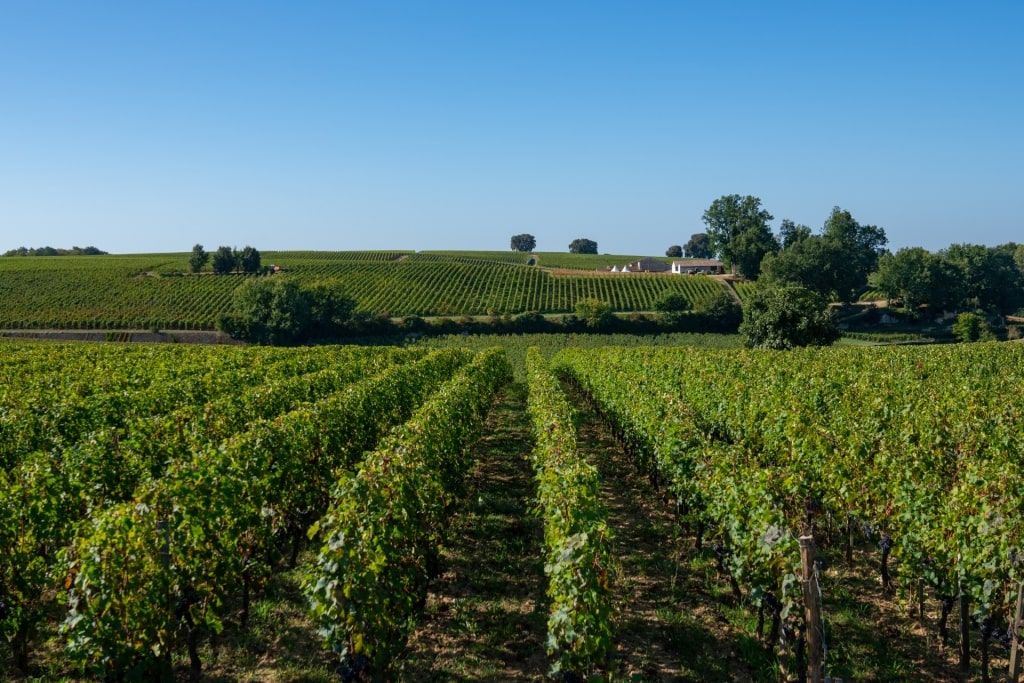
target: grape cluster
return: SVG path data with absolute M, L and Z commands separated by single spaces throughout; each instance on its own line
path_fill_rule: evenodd
M 795 617 L 790 618 L 781 624 L 781 628 L 784 640 L 790 643 L 794 643 L 804 635 L 804 625 L 803 620 Z
M 879 548 L 884 552 L 891 550 L 894 546 L 894 542 L 892 538 L 888 535 L 883 535 L 878 544 Z
M 732 549 L 725 545 L 718 543 L 713 543 L 712 549 L 720 564 L 729 559 L 733 554 Z
M 773 592 L 769 591 L 765 593 L 764 602 L 765 606 L 773 613 L 779 613 L 782 609 L 782 604 L 774 594 Z
M 716 542 L 712 546 L 713 551 L 715 554 L 719 571 L 725 573 L 727 572 L 725 562 L 732 554 L 732 550 L 724 545 Z
M 1011 647 L 1014 639 L 1014 633 L 1012 627 L 1009 626 L 1004 629 L 995 629 L 991 635 L 992 639 L 1004 647 Z
M 866 538 L 870 539 L 874 537 L 878 532 L 878 528 L 865 521 L 862 521 L 860 526 L 863 534 Z
M 371 680 L 370 667 L 370 661 L 365 655 L 348 655 L 344 657 L 342 664 L 338 667 L 337 672 L 344 683 L 355 683 L 359 681 L 366 681 Z
M 808 495 L 805 499 L 805 511 L 808 516 L 813 516 L 819 514 L 824 510 L 820 499 L 814 496 Z
M 972 622 L 978 627 L 983 639 L 990 639 L 995 631 L 995 629 L 991 619 L 987 618 L 983 619 L 979 624 L 975 618 L 972 618 Z

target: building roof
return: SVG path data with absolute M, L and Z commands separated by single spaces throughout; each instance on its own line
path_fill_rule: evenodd
M 674 260 L 672 266 L 688 267 L 724 267 L 724 264 L 720 261 L 712 259 L 687 259 L 685 260 Z

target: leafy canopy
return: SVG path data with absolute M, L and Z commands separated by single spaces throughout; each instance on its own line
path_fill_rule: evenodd
M 271 345 L 284 345 L 338 336 L 352 316 L 356 301 L 344 294 L 337 284 L 330 282 L 320 282 L 307 286 L 300 285 L 298 281 L 280 275 L 247 280 L 234 291 L 231 313 L 220 318 L 218 328 L 235 338 L 258 344 Z
M 536 240 L 534 236 L 526 233 L 512 236 L 510 244 L 512 250 L 520 252 L 528 252 L 533 251 L 536 247 Z
M 734 194 L 717 198 L 704 213 L 702 219 L 706 226 L 711 252 L 718 255 L 736 272 L 750 278 L 756 278 L 760 271 L 761 262 L 765 255 L 778 251 L 778 244 L 768 224 L 774 218 L 769 212 L 761 208 L 761 201 L 757 197 Z
M 189 261 L 190 268 L 193 273 L 199 273 L 210 259 L 210 254 L 206 252 L 202 245 L 197 243 L 193 248 Z
M 747 347 L 765 349 L 787 349 L 804 346 L 824 346 L 832 343 L 840 336 L 826 302 L 818 293 L 797 285 L 760 284 L 747 298 L 739 331 Z
M 710 241 L 707 233 L 702 232 L 691 235 L 690 239 L 684 247 L 686 256 L 693 258 L 711 258 L 713 253 L 711 247 Z
M 582 254 L 598 254 L 598 247 L 597 242 L 584 238 L 577 238 L 570 243 L 569 248 L 569 253 Z

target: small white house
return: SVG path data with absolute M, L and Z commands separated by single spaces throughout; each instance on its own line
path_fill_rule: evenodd
M 672 273 L 677 274 L 720 274 L 724 273 L 724 265 L 721 261 L 710 259 L 688 259 L 684 260 L 677 260 L 672 262 Z

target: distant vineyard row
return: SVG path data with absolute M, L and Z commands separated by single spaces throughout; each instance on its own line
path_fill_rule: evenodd
M 358 309 L 372 314 L 438 316 L 572 312 L 580 299 L 597 298 L 609 303 L 616 311 L 651 311 L 658 298 L 670 291 L 679 292 L 695 303 L 719 291 L 721 285 L 708 277 L 636 274 L 603 276 L 592 272 L 554 277 L 544 270 L 526 265 L 527 255 L 496 252 L 407 253 L 397 252 L 265 252 L 263 262 L 282 266 L 286 274 L 306 280 L 337 280 L 356 301 Z M 145 329 L 213 329 L 219 316 L 230 308 L 232 293 L 245 276 L 235 275 L 187 274 L 187 254 L 0 259 L 0 297 L 5 304 L 0 314 L 0 328 Z

